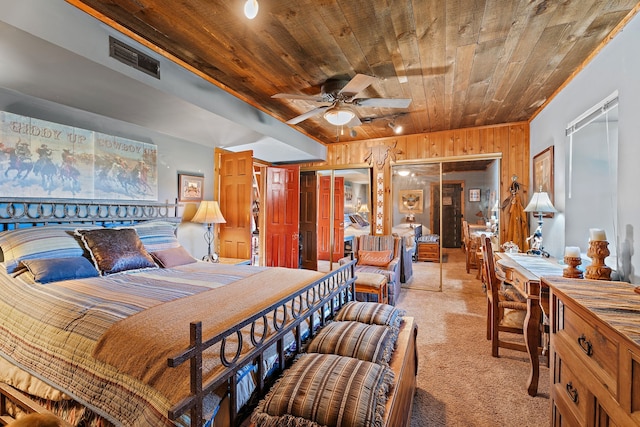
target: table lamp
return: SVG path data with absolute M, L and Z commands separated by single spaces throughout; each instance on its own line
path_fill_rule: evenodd
M 541 255 L 549 258 L 549 254 L 543 250 L 542 241 L 542 235 L 543 215 L 546 213 L 553 213 L 557 212 L 550 199 L 547 192 L 543 192 L 541 187 L 539 192 L 534 193 L 530 201 L 523 211 L 528 212 L 532 212 L 536 215 L 538 215 L 538 226 L 532 235 L 526 240 L 530 242 L 530 248 L 528 254 Z
M 208 246 L 208 254 L 202 258 L 202 260 L 215 263 L 219 261 L 219 257 L 216 251 L 212 252 L 213 232 L 212 230 L 213 224 L 226 223 L 226 221 L 221 212 L 217 201 L 202 201 L 199 206 L 197 211 L 191 221 L 194 222 L 206 224 L 207 230 L 205 233 L 204 238 Z
M 362 204 L 358 210 L 358 213 L 361 213 L 364 218 L 367 219 L 367 214 L 370 212 L 367 204 Z

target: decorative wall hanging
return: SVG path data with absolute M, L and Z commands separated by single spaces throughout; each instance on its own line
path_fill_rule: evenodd
M 550 146 L 533 157 L 533 187 L 531 190 L 531 194 L 542 191 L 547 193 L 552 204 L 554 203 L 554 146 Z M 542 217 L 553 217 L 554 213 L 545 213 Z
M 200 175 L 178 174 L 178 189 L 179 201 L 189 201 L 191 202 L 202 201 L 203 195 L 204 176 Z
M 469 201 L 472 202 L 480 202 L 481 198 L 481 190 L 478 188 L 474 188 L 469 190 Z
M 384 230 L 383 217 L 384 219 L 384 172 L 378 172 L 376 180 L 376 209 L 375 230 L 375 234 L 382 234 Z
M 423 213 L 423 190 L 419 189 L 420 190 L 403 190 L 399 191 L 399 212 L 409 214 L 419 214 Z
M 154 201 L 158 200 L 157 179 L 157 145 L 150 144 L 79 128 L 0 111 L 0 194 L 15 194 L 21 197 L 38 198 L 106 199 L 123 200 L 143 200 Z

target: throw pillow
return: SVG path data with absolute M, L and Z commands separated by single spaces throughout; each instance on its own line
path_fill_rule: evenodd
M 28 270 L 32 274 L 35 281 L 44 284 L 64 280 L 79 279 L 99 276 L 99 273 L 88 259 L 80 256 L 81 257 L 40 259 L 26 260 L 21 262 Z
M 170 268 L 197 262 L 182 245 L 176 248 L 172 248 L 154 252 L 151 253 L 151 255 L 158 265 L 163 268 Z
M 382 251 L 370 251 L 358 250 L 358 265 L 364 265 L 384 267 L 388 265 L 392 258 L 392 253 L 390 250 Z
M 95 266 L 102 276 L 125 271 L 157 267 L 150 254 L 146 251 L 135 230 L 131 228 L 121 229 L 77 230 L 76 232 L 80 237 L 85 247 L 89 252 Z

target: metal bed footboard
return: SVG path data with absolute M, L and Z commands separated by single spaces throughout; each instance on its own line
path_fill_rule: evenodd
M 190 366 L 190 395 L 169 410 L 168 418 L 174 421 L 189 411 L 192 427 L 204 425 L 204 403 L 205 396 L 227 383 L 230 423 L 235 426 L 239 421 L 239 409 L 236 404 L 237 372 L 249 364 L 256 364 L 258 371 L 257 376 L 258 382 L 255 393 L 261 397 L 266 393 L 264 369 L 264 352 L 275 344 L 278 356 L 276 374 L 282 373 L 286 365 L 284 338 L 290 332 L 294 332 L 296 342 L 295 353 L 300 352 L 303 347 L 301 328 L 303 322 L 309 321 L 309 339 L 315 335 L 318 326 L 322 327 L 345 303 L 354 300 L 355 290 L 354 266 L 356 261 L 352 261 L 257 313 L 216 336 L 203 339 L 201 322 L 195 321 L 190 324 L 190 346 L 179 354 L 168 359 L 168 367 L 178 367 L 189 360 Z M 226 369 L 223 374 L 203 383 L 203 368 L 202 364 L 203 352 L 217 343 L 221 343 L 219 359 Z M 230 357 L 225 352 L 225 342 L 231 335 L 238 339 L 237 351 Z M 250 331 L 251 348 L 243 355 L 243 347 L 248 344 L 243 341 L 242 330 L 249 327 Z M 268 322 L 276 332 L 266 337 Z M 319 325 L 315 325 L 316 317 L 319 317 Z

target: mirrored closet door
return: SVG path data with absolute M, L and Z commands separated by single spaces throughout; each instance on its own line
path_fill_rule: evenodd
M 452 159 L 448 161 L 396 164 L 392 167 L 393 221 L 392 231 L 404 237 L 406 246 L 411 244 L 408 234 L 415 237 L 415 247 L 413 252 L 414 270 L 420 269 L 422 281 L 414 281 L 412 277 L 405 277 L 402 286 L 437 291 L 442 291 L 443 280 L 451 268 L 466 269 L 463 227 L 467 227 L 469 238 L 479 242 L 482 234 L 490 236 L 499 247 L 500 193 L 500 159 L 495 157 Z M 480 264 L 472 262 L 469 274 L 479 277 L 478 273 Z

